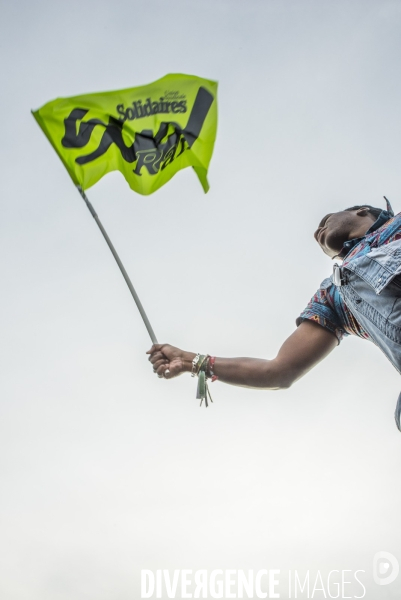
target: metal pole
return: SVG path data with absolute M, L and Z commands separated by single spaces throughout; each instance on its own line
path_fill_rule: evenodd
M 153 344 L 158 344 L 157 339 L 137 294 L 121 261 L 110 239 L 98 217 L 98 216 L 94 208 L 88 199 L 83 189 L 79 186 L 76 187 L 86 204 L 89 210 L 97 224 L 113 255 L 128 286 L 143 320 Z

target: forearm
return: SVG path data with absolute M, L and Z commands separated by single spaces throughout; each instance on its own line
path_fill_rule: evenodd
M 216 357 L 214 364 L 213 372 L 218 378 L 222 382 L 237 386 L 275 390 L 289 387 L 292 382 L 281 372 L 274 360 L 268 360 L 253 358 L 226 358 Z M 186 371 L 192 372 L 192 360 L 196 355 L 193 353 L 186 353 L 184 361 Z
M 301 323 L 297 329 L 282 345 L 276 357 L 272 360 L 268 360 L 252 358 L 227 358 L 215 357 L 213 372 L 222 382 L 239 386 L 273 390 L 288 388 L 317 364 L 337 346 L 338 340 L 334 334 L 319 325 L 308 321 Z M 183 373 L 192 371 L 192 362 L 197 354 L 186 352 L 168 344 L 156 344 L 147 352 L 154 371 L 159 377 L 172 378 Z

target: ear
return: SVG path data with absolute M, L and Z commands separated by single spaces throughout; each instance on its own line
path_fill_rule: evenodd
M 356 215 L 359 216 L 364 217 L 370 214 L 369 211 L 369 209 L 365 207 L 362 207 L 356 211 Z

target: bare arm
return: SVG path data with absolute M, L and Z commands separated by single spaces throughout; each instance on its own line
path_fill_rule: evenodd
M 310 321 L 303 321 L 292 335 L 288 337 L 281 347 L 276 358 L 269 360 L 250 358 L 224 358 L 216 357 L 214 372 L 220 380 L 226 383 L 239 386 L 268 389 L 281 389 L 290 387 L 293 383 L 304 375 L 330 353 L 337 345 L 337 339 L 334 334 L 317 324 Z M 193 359 L 196 353 L 186 352 L 167 344 L 156 344 L 148 352 L 150 361 L 153 365 L 154 370 L 160 377 L 172 378 L 184 372 L 191 372 Z M 170 372 L 165 375 L 166 369 Z

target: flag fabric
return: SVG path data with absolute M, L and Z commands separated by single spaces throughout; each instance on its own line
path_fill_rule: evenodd
M 217 82 L 186 74 L 170 74 L 150 84 L 134 88 L 55 99 L 32 113 L 62 161 L 75 184 L 85 190 L 91 187 L 107 173 L 118 170 L 122 172 L 132 190 L 144 195 L 151 194 L 171 179 L 177 171 L 190 166 L 194 168 L 205 192 L 209 189 L 207 173 L 213 150 L 217 126 Z

